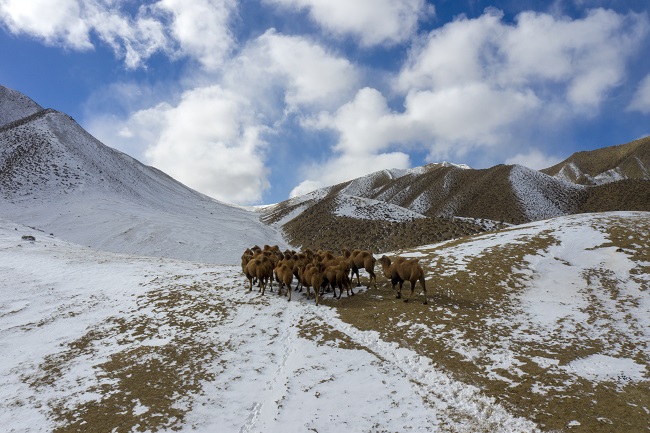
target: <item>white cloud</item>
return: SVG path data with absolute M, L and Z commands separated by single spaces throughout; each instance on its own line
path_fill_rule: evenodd
M 510 158 L 506 159 L 505 164 L 519 164 L 536 170 L 548 168 L 560 162 L 562 159 L 558 157 L 546 155 L 539 149 L 532 149 L 525 153 L 520 153 Z
M 110 46 L 118 57 L 123 58 L 127 68 L 139 68 L 153 53 L 160 52 L 173 56 L 191 56 L 208 68 L 218 67 L 229 52 L 234 42 L 228 28 L 230 17 L 236 6 L 235 0 L 198 0 L 190 2 L 181 2 L 177 0 L 161 0 L 151 5 L 141 5 L 134 16 L 121 8 L 124 2 L 105 0 L 0 0 L 0 19 L 13 34 L 24 33 L 50 44 L 78 50 L 94 49 L 90 34 L 95 34 L 104 43 Z
M 650 74 L 648 74 L 640 83 L 632 100 L 628 107 L 628 111 L 638 111 L 644 114 L 650 114 Z
M 396 168 L 403 169 L 410 167 L 410 160 L 409 155 L 399 152 L 374 154 L 370 153 L 365 155 L 353 154 L 344 154 L 336 156 L 320 164 L 313 164 L 303 168 L 303 174 L 306 179 L 293 189 L 290 194 L 290 197 L 294 197 L 328 186 L 354 179 L 380 170 Z
M 417 30 L 418 20 L 434 13 L 434 8 L 424 0 L 275 0 L 263 0 L 264 2 L 298 10 L 307 9 L 311 18 L 325 30 L 336 35 L 345 35 L 350 34 L 358 38 L 361 44 L 365 46 L 400 43 L 408 40 Z
M 470 83 L 481 82 L 495 89 L 529 90 L 560 99 L 574 110 L 589 112 L 598 108 L 611 89 L 621 84 L 625 77 L 625 63 L 648 33 L 649 27 L 647 16 L 634 14 L 620 15 L 610 10 L 597 9 L 590 12 L 582 19 L 557 18 L 547 14 L 528 12 L 519 14 L 514 25 L 502 23 L 502 15 L 491 10 L 477 19 L 460 19 L 431 32 L 425 42 L 413 50 L 397 81 L 397 88 L 405 92 L 416 90 L 438 91 Z
M 112 86 L 109 94 L 119 94 L 127 109 L 136 107 L 124 120 L 113 117 L 96 117 L 90 121 L 90 130 L 108 144 L 133 154 L 141 154 L 144 160 L 190 186 L 222 201 L 245 204 L 258 202 L 269 185 L 269 150 L 265 137 L 279 130 L 288 111 L 318 110 L 337 106 L 358 85 L 359 73 L 351 63 L 328 52 L 319 45 L 306 38 L 281 35 L 274 31 L 268 31 L 246 45 L 236 57 L 224 63 L 222 73 L 212 84 L 189 83 L 190 87 L 181 93 L 177 101 L 137 106 L 135 99 L 152 100 L 156 89 L 138 89 L 128 84 Z
M 359 155 L 372 154 L 386 149 L 393 141 L 397 140 L 397 135 L 404 129 L 395 123 L 399 122 L 394 114 L 390 112 L 385 98 L 378 90 L 370 88 L 362 88 L 356 95 L 353 101 L 343 105 L 333 114 L 322 113 L 318 118 L 305 121 L 304 126 L 319 129 L 331 129 L 339 132 L 339 140 L 334 150 L 344 154 Z
M 269 186 L 263 159 L 265 144 L 260 135 L 261 129 L 251 118 L 247 101 L 235 94 L 218 86 L 210 86 L 186 92 L 178 105 L 174 107 L 161 105 L 152 110 L 160 117 L 152 117 L 148 109 L 131 117 L 133 122 L 148 121 L 155 124 L 161 118 L 159 139 L 147 149 L 146 156 L 149 162 L 182 182 L 215 198 L 229 202 L 248 203 L 260 200 L 262 192 Z
M 190 1 L 176 0 L 160 0 L 152 9 L 171 16 L 171 31 L 173 38 L 180 46 L 181 55 L 189 55 L 199 60 L 207 69 L 215 69 L 221 66 L 235 44 L 234 38 L 230 31 L 229 26 L 231 16 L 238 6 L 236 0 L 194 0 Z
M 259 106 L 263 105 L 272 99 L 273 95 L 281 95 L 281 101 L 273 101 L 274 104 L 281 103 L 285 105 L 287 110 L 293 111 L 300 107 L 305 108 L 329 108 L 337 106 L 347 99 L 349 94 L 355 91 L 361 78 L 355 66 L 345 58 L 329 52 L 319 44 L 306 37 L 282 35 L 271 29 L 249 43 L 225 68 L 223 81 L 226 86 L 246 95 L 252 100 L 259 100 Z
M 494 41 L 503 36 L 503 29 L 500 21 L 503 16 L 491 10 L 477 19 L 459 19 L 429 33 L 429 35 L 413 47 L 408 59 L 396 80 L 396 87 L 404 93 L 414 89 L 439 89 L 483 81 L 489 71 L 486 67 L 485 62 L 489 57 L 490 52 L 494 53 L 494 49 L 489 46 L 494 45 Z
M 483 82 L 476 82 L 467 85 L 444 88 L 437 91 L 414 91 L 408 94 L 405 103 L 406 109 L 403 122 L 414 137 L 410 137 L 424 143 L 433 137 L 440 145 L 445 144 L 449 146 L 492 146 L 508 138 L 504 136 L 511 125 L 536 112 L 541 101 L 530 91 L 524 90 L 494 88 Z
M 531 92 L 521 93 L 506 90 L 500 91 L 491 89 L 485 84 L 477 83 L 463 87 L 454 87 L 437 92 L 423 91 L 410 93 L 406 99 L 404 112 L 398 113 L 390 110 L 384 97 L 377 89 L 365 88 L 360 90 L 353 101 L 344 105 L 333 114 L 322 114 L 317 118 L 305 123 L 306 127 L 335 130 L 340 136 L 333 150 L 342 155 L 364 156 L 387 151 L 394 147 L 407 148 L 417 147 L 428 149 L 432 160 L 454 158 L 463 155 L 473 148 L 479 146 L 495 146 L 508 139 L 507 127 L 537 108 L 538 101 Z M 499 109 L 493 109 L 499 103 Z
M 89 24 L 81 17 L 82 11 L 77 0 L 35 0 L 31 1 L 17 0 L 0 0 L 0 18 L 11 32 L 16 34 L 24 32 L 38 37 L 51 44 L 61 43 L 76 49 L 88 49 L 92 47 L 89 37 Z

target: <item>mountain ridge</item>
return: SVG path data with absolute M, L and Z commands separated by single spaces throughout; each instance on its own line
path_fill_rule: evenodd
M 597 185 L 630 178 L 636 178 L 650 180 L 650 135 L 628 143 L 611 146 L 589 151 L 581 151 L 573 154 L 565 160 L 553 166 L 539 171 L 555 177 L 562 178 L 578 184 L 587 185 Z
M 615 162 L 600 166 L 604 170 L 612 170 L 613 164 L 619 176 L 595 185 L 583 185 L 561 175 L 552 176 L 553 170 L 535 170 L 519 165 L 499 165 L 484 169 L 473 169 L 465 165 L 442 163 L 431 164 L 398 173 L 388 170 L 383 170 L 266 207 L 262 212 L 264 221 L 282 229 L 292 242 L 302 245 L 316 244 L 320 247 L 337 250 L 349 243 L 358 243 L 371 250 L 384 250 L 417 245 L 417 242 L 437 242 L 455 237 L 469 235 L 509 224 L 519 224 L 566 215 L 587 212 L 624 210 L 650 211 L 650 183 L 644 171 L 627 171 Z M 362 223 L 342 219 L 339 208 L 354 208 L 361 199 L 385 203 L 392 208 L 383 224 L 367 221 L 378 219 L 358 213 L 357 217 L 366 222 Z M 650 151 L 650 136 L 626 145 L 615 146 L 614 150 L 626 156 L 616 161 L 638 160 Z M 372 232 L 384 231 L 387 238 L 393 238 L 394 243 L 378 239 L 374 242 L 368 242 L 368 236 L 352 234 L 356 231 L 364 232 L 364 226 Z M 596 151 L 579 153 L 584 166 L 588 166 L 590 156 L 599 159 L 613 151 L 608 147 Z M 353 224 L 356 230 L 344 230 L 353 236 L 353 241 L 337 240 L 334 227 Z M 327 234 L 316 241 L 311 222 L 320 228 L 329 227 Z M 428 224 L 411 222 L 414 213 L 429 219 Z M 554 167 L 568 166 L 576 157 L 572 156 Z M 400 220 L 392 217 L 397 214 L 411 215 Z
M 15 90 L 0 85 L 0 128 L 4 125 L 31 115 L 44 109 L 42 107 L 30 98 Z

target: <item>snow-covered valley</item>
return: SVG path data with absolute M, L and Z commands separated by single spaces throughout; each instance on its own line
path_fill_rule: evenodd
M 419 290 L 413 304 L 397 301 L 382 275 L 378 289 L 359 291 L 355 297 L 332 300 L 330 294 L 318 308 L 297 291 L 291 302 L 275 293 L 248 291 L 239 267 L 110 253 L 69 243 L 50 235 L 2 219 L 0 223 L 0 370 L 1 385 L 0 421 L 5 431 L 199 431 L 211 432 L 336 431 L 386 431 L 521 432 L 558 430 L 577 431 L 632 431 L 649 423 L 650 330 L 649 219 L 648 213 L 613 213 L 562 217 L 476 237 L 399 252 L 419 258 L 426 267 L 430 305 L 421 305 Z M 476 264 L 481 258 L 490 261 L 494 276 Z M 577 410 L 569 410 L 563 402 L 570 402 Z

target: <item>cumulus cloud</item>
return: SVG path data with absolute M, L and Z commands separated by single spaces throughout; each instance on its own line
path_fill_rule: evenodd
M 650 74 L 648 74 L 640 83 L 632 100 L 628 107 L 628 111 L 638 111 L 644 114 L 650 114 Z
M 435 10 L 424 0 L 357 0 L 353 1 L 345 0 L 262 0 L 267 3 L 299 10 L 307 10 L 311 19 L 328 32 L 337 35 L 352 35 L 358 39 L 362 45 L 367 46 L 401 43 L 409 39 L 417 30 L 418 21 L 425 16 L 433 15 Z
M 396 115 L 389 110 L 386 99 L 378 90 L 366 87 L 358 91 L 354 99 L 340 107 L 334 114 L 322 113 L 316 118 L 306 120 L 302 125 L 316 129 L 331 129 L 339 132 L 339 141 L 334 147 L 335 151 L 345 154 L 362 156 L 379 152 L 385 149 L 394 141 L 402 128 L 399 127 Z
M 444 158 L 465 154 L 472 149 L 488 146 L 505 146 L 514 141 L 511 135 L 514 128 L 554 120 L 561 116 L 580 116 L 598 108 L 610 90 L 621 83 L 625 75 L 625 62 L 648 32 L 648 18 L 642 14 L 619 15 L 612 11 L 598 9 L 577 20 L 530 12 L 520 14 L 514 24 L 503 23 L 503 14 L 490 8 L 477 19 L 461 18 L 433 31 L 413 48 L 406 63 L 395 79 L 395 89 L 405 95 L 403 112 L 388 112 L 384 97 L 376 93 L 371 99 L 358 97 L 332 117 L 322 116 L 318 126 L 337 130 L 341 136 L 336 149 L 343 152 L 358 148 L 372 148 L 383 150 L 390 146 L 418 143 L 429 150 L 431 158 Z M 373 125 L 369 132 L 359 131 L 363 124 Z M 362 119 L 348 122 L 344 119 Z
M 506 159 L 505 164 L 519 164 L 536 170 L 548 168 L 560 162 L 561 158 L 547 155 L 538 149 L 532 149 L 525 153 L 520 153 L 510 158 Z
M 306 179 L 293 189 L 290 194 L 290 198 L 308 193 L 317 189 L 340 183 L 377 171 L 385 169 L 399 168 L 402 169 L 410 167 L 410 156 L 401 152 L 389 152 L 385 153 L 360 155 L 350 154 L 345 154 L 336 156 L 322 163 L 311 164 L 307 167 L 303 167 L 303 175 Z
M 268 188 L 267 173 L 263 159 L 265 143 L 261 138 L 261 128 L 251 119 L 247 101 L 235 94 L 218 86 L 210 86 L 186 92 L 178 105 L 173 107 L 165 104 L 138 113 L 131 119 L 135 122 L 142 121 L 159 122 L 159 138 L 146 150 L 147 161 L 179 180 L 194 188 L 220 200 L 235 202 L 248 202 L 261 200 L 261 191 Z
M 236 43 L 229 27 L 231 16 L 237 7 L 237 0 L 194 0 L 190 1 L 176 0 L 161 0 L 152 6 L 151 10 L 170 17 L 170 25 L 172 38 L 180 47 L 180 54 L 190 56 L 197 59 L 206 69 L 215 69 L 221 66 Z
M 75 49 L 88 49 L 93 47 L 89 37 L 90 24 L 82 18 L 82 8 L 77 0 L 60 0 L 56 1 L 44 0 L 25 1 L 21 0 L 1 0 L 0 5 L 0 19 L 12 33 L 27 33 L 42 39 L 46 42 L 52 44 L 60 43 Z
M 217 67 L 228 54 L 234 42 L 228 28 L 229 19 L 236 6 L 235 0 L 198 0 L 191 2 L 181 2 L 177 0 L 161 0 L 150 5 L 140 5 L 135 14 L 125 11 L 124 3 L 107 0 L 0 0 L 0 20 L 13 34 L 27 34 L 51 45 L 57 45 L 76 50 L 94 49 L 91 34 L 95 35 L 104 43 L 110 46 L 118 57 L 123 58 L 127 68 L 139 68 L 153 53 L 162 52 L 171 56 L 190 56 L 209 68 Z
M 251 100 L 259 101 L 260 107 L 271 101 L 274 110 L 278 103 L 285 105 L 287 110 L 293 111 L 299 108 L 322 109 L 334 107 L 342 103 L 357 88 L 361 78 L 357 68 L 348 60 L 334 53 L 328 52 L 323 46 L 309 38 L 300 36 L 288 36 L 271 29 L 248 43 L 241 52 L 225 68 L 223 81 L 225 85 L 247 95 Z M 272 100 L 279 95 L 281 100 Z
M 329 52 L 309 38 L 282 35 L 271 29 L 248 43 L 238 55 L 223 64 L 219 83 L 203 85 L 196 83 L 181 93 L 178 102 L 166 102 L 138 108 L 124 119 L 109 117 L 96 117 L 91 123 L 91 131 L 106 142 L 120 149 L 140 152 L 144 160 L 190 186 L 222 201 L 244 204 L 259 202 L 269 185 L 269 147 L 267 136 L 278 134 L 287 112 L 318 110 L 337 106 L 358 85 L 359 73 L 350 62 Z M 130 85 L 114 86 L 111 93 L 143 94 L 147 99 L 151 97 L 151 91 L 139 92 Z
M 648 33 L 649 27 L 647 16 L 635 14 L 620 15 L 610 10 L 598 9 L 589 12 L 583 19 L 557 18 L 544 13 L 526 12 L 519 14 L 514 25 L 504 23 L 498 11 L 490 10 L 477 19 L 460 19 L 431 32 L 425 42 L 413 50 L 397 81 L 397 87 L 403 91 L 423 90 L 432 91 L 479 82 L 484 83 L 495 89 L 530 90 L 561 99 L 573 109 L 581 111 L 598 108 L 609 90 L 621 84 L 625 76 L 625 63 Z
M 352 100 L 333 112 L 323 113 L 304 124 L 310 128 L 334 130 L 339 138 L 333 149 L 336 155 L 311 172 L 323 173 L 332 170 L 327 180 L 344 181 L 347 173 L 333 169 L 354 157 L 365 155 L 371 157 L 416 148 L 427 151 L 429 161 L 462 159 L 474 152 L 484 153 L 488 149 L 508 155 L 520 146 L 521 137 L 516 136 L 519 130 L 551 129 L 564 118 L 591 115 L 603 103 L 609 91 L 622 83 L 625 77 L 625 63 L 647 35 L 649 26 L 647 16 L 634 14 L 620 15 L 610 10 L 598 9 L 591 11 L 581 20 L 530 12 L 521 13 L 512 24 L 503 22 L 503 14 L 495 9 L 489 9 L 477 19 L 460 18 L 432 31 L 414 45 L 401 71 L 395 76 L 393 91 L 403 95 L 403 110 L 389 109 L 389 103 L 378 89 L 362 88 Z M 552 165 L 556 160 L 535 150 L 512 157 L 509 162 L 536 167 Z M 312 174 L 293 194 L 320 184 Z M 356 173 L 363 174 L 377 170 L 380 166 L 360 168 Z M 393 167 L 409 162 L 402 159 L 394 162 Z M 645 81 L 638 94 L 643 95 Z

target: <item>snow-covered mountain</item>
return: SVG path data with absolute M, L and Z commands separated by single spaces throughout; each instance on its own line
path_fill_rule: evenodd
M 25 118 L 42 110 L 42 107 L 26 96 L 19 92 L 0 85 L 0 128 L 1 128 L 9 123 Z
M 216 201 L 185 186 L 158 170 L 144 165 L 125 154 L 104 145 L 89 134 L 67 115 L 50 109 L 37 111 L 38 106 L 5 89 L 2 94 L 9 94 L 14 98 L 2 101 L 3 109 L 16 115 L 31 114 L 0 127 L 0 217 L 37 228 L 47 235 L 52 234 L 73 242 L 109 251 L 229 264 L 238 263 L 242 251 L 248 246 L 267 243 L 285 245 L 281 235 L 275 229 L 260 222 L 258 213 Z
M 264 221 L 282 230 L 295 245 L 315 244 L 314 225 L 319 228 L 318 247 L 337 250 L 351 243 L 376 251 L 383 251 L 405 246 L 413 246 L 473 234 L 509 224 L 517 224 L 574 213 L 584 194 L 584 187 L 564 180 L 560 180 L 526 167 L 500 165 L 489 169 L 475 170 L 465 165 L 437 163 L 410 170 L 384 170 L 264 208 L 262 212 Z M 336 236 L 337 231 L 347 236 Z
M 379 251 L 420 243 L 434 242 L 491 229 L 500 224 L 518 224 L 582 212 L 626 210 L 650 210 L 650 177 L 647 169 L 650 165 L 650 137 L 628 144 L 579 153 L 553 168 L 539 171 L 519 165 L 499 165 L 487 169 L 475 170 L 465 165 L 445 163 L 430 164 L 410 170 L 383 170 L 263 208 L 264 221 L 283 230 L 295 245 L 316 244 L 320 247 L 337 250 L 347 243 L 362 244 L 364 248 Z M 314 240 L 313 221 L 325 235 Z M 372 232 L 384 233 L 373 242 Z M 349 238 L 336 237 L 336 231 L 347 234 Z
M 487 169 L 475 170 L 465 165 L 443 162 L 407 170 L 384 170 L 253 211 L 220 203 L 186 187 L 162 173 L 98 142 L 67 115 L 40 106 L 17 92 L 0 88 L 0 167 L 0 195 L 3 201 L 0 216 L 82 244 L 113 251 L 229 263 L 236 263 L 243 249 L 254 244 L 294 245 L 337 250 L 343 247 L 360 247 L 378 251 L 425 244 L 477 233 L 510 224 L 517 224 L 581 212 L 621 210 L 650 210 L 650 182 L 647 168 L 650 164 L 650 137 L 625 145 L 577 154 L 554 168 L 538 171 L 521 166 L 500 165 Z M 583 185 L 585 178 L 601 185 Z M 620 180 L 602 184 L 603 179 Z

